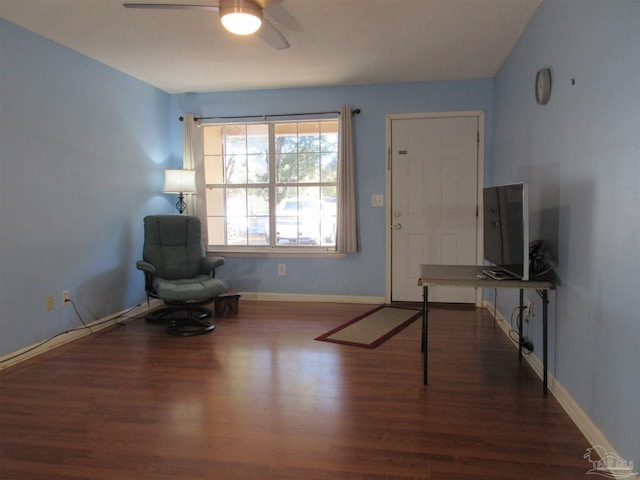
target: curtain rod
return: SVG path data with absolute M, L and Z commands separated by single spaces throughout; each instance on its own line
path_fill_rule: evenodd
M 261 118 L 265 120 L 270 117 L 281 117 L 304 116 L 316 115 L 335 114 L 339 114 L 339 111 L 327 111 L 323 112 L 297 113 L 282 114 L 260 115 L 232 116 L 206 117 L 194 117 L 194 121 L 205 120 L 221 120 L 238 119 Z M 352 115 L 356 115 L 361 113 L 361 110 L 359 108 L 352 111 Z M 185 120 L 182 116 L 178 118 L 181 122 Z

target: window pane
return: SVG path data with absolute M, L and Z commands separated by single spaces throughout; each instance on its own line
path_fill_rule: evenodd
M 328 121 L 326 122 L 322 122 L 321 127 L 321 150 L 324 152 L 338 152 L 338 121 Z
M 300 183 L 316 183 L 320 181 L 320 153 L 300 153 L 298 161 L 298 178 Z
M 298 174 L 299 182 L 304 183 L 318 182 L 320 178 L 320 122 L 307 122 L 299 124 L 298 151 Z
M 247 125 L 247 145 L 246 149 L 247 155 L 247 183 L 269 183 L 268 157 L 269 153 L 269 126 L 265 124 Z
M 225 167 L 226 177 L 225 179 L 227 184 L 243 184 L 247 183 L 247 164 L 246 155 L 239 154 L 241 155 L 229 155 L 225 156 Z
M 224 221 L 224 217 L 207 217 L 208 237 L 208 241 L 210 245 L 226 245 Z
M 247 190 L 248 220 L 247 225 L 247 229 L 248 245 L 268 245 L 269 205 L 269 188 L 251 188 Z
M 276 226 L 275 239 L 276 245 L 287 246 L 296 246 L 306 243 L 312 243 L 313 239 L 305 234 L 303 227 L 300 220 L 300 212 L 298 204 L 298 189 L 294 187 L 277 188 L 278 194 L 278 198 L 281 199 L 276 210 Z
M 207 213 L 208 241 L 210 245 L 222 245 L 226 244 L 225 214 L 224 201 L 224 189 L 220 188 L 208 188 L 206 192 L 206 207 Z
M 302 187 L 298 189 L 299 195 L 299 201 L 301 205 L 305 205 L 307 209 L 311 209 L 312 204 L 316 211 L 315 214 L 319 213 L 320 205 L 319 206 L 320 196 L 320 187 Z
M 299 126 L 298 149 L 299 152 L 320 152 L 320 123 L 315 122 L 313 123 L 301 123 Z
M 202 128 L 203 134 L 203 144 L 205 155 L 210 155 L 217 154 L 219 155 L 223 153 L 222 143 L 224 127 L 220 126 L 207 126 Z
M 335 203 L 337 199 L 337 187 L 334 185 L 321 188 L 321 197 L 323 202 L 327 203 L 333 203 L 333 208 L 335 211 Z
M 220 245 L 244 247 L 257 246 L 287 247 L 294 246 L 335 246 L 335 209 L 337 154 L 337 121 L 280 122 L 240 125 L 204 125 L 204 173 L 207 186 L 206 201 L 210 245 Z M 270 171 L 275 172 L 275 178 L 270 178 Z M 270 144 L 275 146 L 274 152 L 269 150 Z M 270 202 L 270 195 L 275 195 L 275 199 Z
M 337 153 L 322 154 L 321 176 L 320 179 L 321 182 L 330 182 L 335 183 L 337 180 Z
M 321 187 L 321 234 L 322 244 L 335 245 L 336 235 L 336 217 L 337 209 L 336 186 Z
M 224 183 L 224 165 L 222 159 L 222 155 L 205 155 L 204 159 L 205 177 L 205 184 L 220 184 Z
M 275 147 L 277 153 L 297 153 L 297 123 L 282 123 L 275 125 Z
M 268 153 L 269 137 L 269 132 L 268 125 L 264 124 L 247 125 L 247 145 L 246 152 L 250 154 L 260 154 L 265 155 Z
M 282 198 L 276 212 L 276 235 L 275 240 L 278 246 L 293 246 L 329 244 L 335 241 L 335 215 L 331 215 L 331 208 L 326 215 L 320 198 L 321 187 L 307 187 L 301 188 L 289 187 L 278 189 L 278 196 Z
M 227 243 L 232 245 L 239 244 L 246 244 L 247 226 L 247 220 L 246 213 L 247 209 L 246 200 L 246 189 L 240 188 L 230 188 L 226 190 L 225 202 L 226 200 L 226 221 Z
M 208 216 L 225 216 L 224 188 L 208 188 L 206 191 L 206 208 Z
M 276 178 L 277 183 L 297 183 L 298 178 L 297 159 L 297 154 L 276 154 Z
M 239 153 L 246 153 L 246 125 L 233 125 L 225 127 L 225 132 L 224 153 L 229 155 Z
M 267 152 L 260 154 L 248 155 L 248 168 L 247 177 L 248 183 L 269 183 L 268 159 Z
M 208 184 L 219 184 L 224 182 L 223 150 L 223 127 L 213 126 L 203 128 L 204 154 L 204 166 L 205 182 Z

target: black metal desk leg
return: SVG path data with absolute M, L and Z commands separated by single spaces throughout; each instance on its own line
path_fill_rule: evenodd
M 543 310 L 543 393 L 546 395 L 548 392 L 548 375 L 547 371 L 548 365 L 548 353 L 547 349 L 548 335 L 548 321 L 547 315 L 548 295 L 547 290 L 542 290 Z
M 423 311 L 422 334 L 422 348 L 424 360 L 423 370 L 424 380 L 423 379 L 424 385 L 428 385 L 428 287 L 424 285 L 423 290 Z
M 523 297 L 524 299 L 523 289 L 519 289 L 519 313 L 518 320 L 519 318 L 518 325 L 518 341 L 519 347 L 518 345 L 519 355 L 519 362 L 522 362 L 523 356 L 523 321 L 524 323 L 523 314 Z

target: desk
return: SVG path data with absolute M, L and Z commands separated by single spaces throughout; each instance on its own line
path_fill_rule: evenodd
M 547 319 L 548 291 L 556 288 L 552 280 L 540 279 L 526 281 L 511 279 L 495 280 L 482 274 L 482 270 L 489 268 L 485 266 L 446 265 L 421 265 L 418 285 L 423 287 L 423 314 L 422 337 L 422 349 L 424 353 L 424 384 L 428 384 L 428 287 L 433 286 L 448 286 L 490 288 L 516 288 L 520 290 L 520 313 L 523 309 L 523 289 L 536 289 L 542 299 L 543 305 L 543 393 L 547 395 L 547 368 L 548 364 L 547 351 Z M 523 353 L 522 334 L 522 321 L 519 321 L 519 361 L 521 361 Z

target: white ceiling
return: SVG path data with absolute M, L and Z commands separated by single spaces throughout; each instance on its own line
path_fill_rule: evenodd
M 270 5 L 264 14 L 286 37 L 292 47 L 281 51 L 273 49 L 256 36 L 239 37 L 225 31 L 216 12 L 201 10 L 133 10 L 122 7 L 123 0 L 0 0 L 0 16 L 14 23 L 171 93 L 241 90 L 377 83 L 477 79 L 493 77 L 543 0 L 286 0 Z M 207 4 L 207 0 L 148 0 L 152 3 L 176 3 Z

